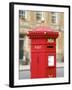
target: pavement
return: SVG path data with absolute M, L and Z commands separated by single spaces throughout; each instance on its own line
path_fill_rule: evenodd
M 23 66 L 20 67 L 19 75 L 19 79 L 29 79 L 30 77 L 30 66 L 29 65 L 25 67 Z M 56 77 L 64 77 L 64 63 L 57 63 L 56 66 Z

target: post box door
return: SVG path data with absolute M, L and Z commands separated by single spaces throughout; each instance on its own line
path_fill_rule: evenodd
M 38 67 L 38 77 L 41 78 L 46 78 L 46 71 L 47 73 L 46 68 L 46 61 L 45 57 L 46 59 L 45 54 L 44 52 L 40 52 L 39 54 L 39 58 Z
M 48 77 L 56 77 L 56 54 L 48 54 L 47 58 L 48 60 Z
M 37 72 L 38 74 L 38 66 L 37 55 L 39 54 L 35 53 L 32 53 L 31 58 L 31 78 L 37 78 L 38 77 Z
M 46 58 L 45 60 L 46 56 L 45 58 L 45 53 L 34 53 L 32 54 L 31 67 L 31 78 L 45 78 L 47 74 L 46 74 L 47 72 L 46 69 L 47 71 L 46 67 L 47 69 L 46 65 L 47 67 L 46 62 Z

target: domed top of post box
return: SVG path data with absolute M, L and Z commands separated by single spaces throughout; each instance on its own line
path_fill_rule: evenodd
M 32 39 L 33 38 L 52 38 L 56 39 L 58 36 L 58 32 L 53 29 L 46 27 L 41 27 L 43 26 L 35 28 L 31 31 L 28 31 L 27 35 Z

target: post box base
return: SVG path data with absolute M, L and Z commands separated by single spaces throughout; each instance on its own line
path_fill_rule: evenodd
M 48 77 L 48 78 L 55 77 L 56 77 L 56 67 L 51 67 L 49 68 L 48 69 L 48 75 L 47 73 Z

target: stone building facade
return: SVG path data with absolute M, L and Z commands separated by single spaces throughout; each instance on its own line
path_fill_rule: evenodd
M 25 66 L 26 65 L 30 64 L 30 46 L 31 48 L 30 44 L 31 42 L 27 35 L 28 30 L 29 31 L 30 31 L 34 30 L 32 29 L 39 26 L 45 26 L 51 28 L 52 28 L 57 31 L 59 32 L 59 36 L 56 43 L 57 43 L 56 49 L 57 57 L 57 62 L 63 62 L 64 58 L 64 13 L 62 12 L 58 13 L 60 12 L 55 12 L 41 11 L 27 11 L 19 10 L 19 57 L 21 65 L 24 61 Z

